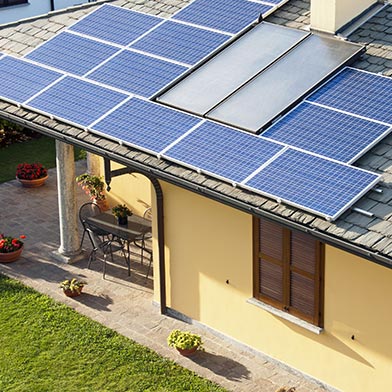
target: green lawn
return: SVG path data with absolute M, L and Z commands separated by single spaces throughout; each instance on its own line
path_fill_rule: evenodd
M 47 168 L 52 168 L 56 166 L 55 140 L 52 138 L 43 136 L 39 138 L 13 144 L 7 147 L 0 148 L 0 183 L 15 179 L 16 168 L 19 163 L 28 162 L 26 163 L 38 162 L 42 163 Z M 75 154 L 76 160 L 81 149 L 75 148 Z
M 115 392 L 128 391 L 137 392 L 166 391 L 225 391 L 225 390 L 166 359 L 105 327 L 81 315 L 69 308 L 19 283 L 0 274 L 0 391 L 57 392 L 88 392 Z

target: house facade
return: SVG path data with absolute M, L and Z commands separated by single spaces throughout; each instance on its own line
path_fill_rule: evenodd
M 389 387 L 389 375 L 392 363 L 392 341 L 388 335 L 392 317 L 388 307 L 392 293 L 392 223 L 391 156 L 392 136 L 384 138 L 357 162 L 357 166 L 382 174 L 383 178 L 376 191 L 370 191 L 357 202 L 354 207 L 332 222 L 309 213 L 235 187 L 229 184 L 131 148 L 5 102 L 0 103 L 0 116 L 59 139 L 58 145 L 64 142 L 81 146 L 90 152 L 90 167 L 97 173 L 104 175 L 111 188 L 108 194 L 109 203 L 125 202 L 139 215 L 150 205 L 153 211 L 154 299 L 166 313 L 200 324 L 237 342 L 277 360 L 335 389 L 349 392 L 382 390 Z M 348 40 L 367 46 L 367 52 L 352 66 L 389 77 L 392 73 L 392 4 L 375 4 L 371 1 L 301 1 L 293 0 L 271 15 L 267 21 L 301 29 L 312 29 L 329 35 L 350 30 Z M 141 6 L 122 1 L 120 5 L 148 13 L 169 16 L 188 2 L 150 2 Z M 351 33 L 352 21 L 365 20 Z M 6 38 L 11 30 L 0 30 Z M 85 13 L 94 10 L 92 6 L 84 8 Z M 121 176 L 115 170 L 123 170 Z

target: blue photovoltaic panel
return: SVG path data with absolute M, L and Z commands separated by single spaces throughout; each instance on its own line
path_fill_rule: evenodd
M 376 143 L 381 137 L 385 136 L 389 128 L 388 126 L 339 112 L 321 107 L 305 102 L 298 106 L 262 134 L 265 137 L 321 155 L 335 159 L 343 162 L 350 163 L 361 155 Z
M 280 5 L 280 3 L 284 3 L 286 1 L 280 0 L 254 0 L 255 2 L 266 3 L 277 5 Z M 254 1 L 252 0 L 247 0 L 250 1 Z
M 5 56 L 0 59 L 0 96 L 7 100 L 11 100 L 18 103 L 22 103 L 49 85 L 62 76 L 62 74 L 30 63 L 21 59 Z
M 105 4 L 69 28 L 71 30 L 121 45 L 126 46 L 134 40 L 162 21 L 162 19 L 154 16 L 145 14 L 122 8 Z
M 171 159 L 185 163 L 185 164 L 236 183 L 241 182 L 267 161 L 284 148 L 282 145 L 266 140 L 261 137 L 242 132 L 208 121 L 206 121 L 164 153 L 165 157 Z
M 258 19 L 260 14 L 263 14 L 271 9 L 272 6 L 252 2 L 244 0 L 195 0 L 186 7 L 173 16 L 172 18 L 195 24 L 235 34 L 243 29 Z
M 201 121 L 199 118 L 152 102 L 136 98 L 132 98 L 111 113 L 92 127 L 92 131 L 116 140 L 118 140 L 151 152 L 158 153 Z
M 146 97 L 150 97 L 188 69 L 186 67 L 163 60 L 155 58 L 128 50 L 124 50 L 109 61 L 90 74 L 89 78 L 132 93 Z
M 167 21 L 130 46 L 133 48 L 180 62 L 193 65 L 205 57 L 221 45 L 232 36 L 214 32 L 208 30 L 171 21 Z
M 352 113 L 390 124 L 392 124 L 392 112 L 391 108 L 392 96 L 392 78 L 390 78 L 350 68 L 346 68 L 308 98 L 308 100 L 344 111 Z
M 81 126 L 85 127 L 89 125 L 128 97 L 127 95 L 99 86 L 90 82 L 71 77 L 66 77 L 29 102 L 28 106 L 56 117 Z
M 62 32 L 25 56 L 27 58 L 79 76 L 83 75 L 105 60 L 119 50 L 118 48 L 66 32 Z
M 280 199 L 284 202 L 325 217 L 334 220 L 380 180 L 380 176 L 360 169 L 292 149 L 288 149 L 281 155 L 245 183 L 245 186 L 269 196 Z

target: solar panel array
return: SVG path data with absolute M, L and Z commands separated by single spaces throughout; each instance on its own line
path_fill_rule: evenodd
M 347 163 L 352 163 L 362 155 L 390 132 L 390 126 L 319 106 L 307 102 L 303 102 L 291 111 L 262 134 L 265 137 L 277 141 L 323 156 Z
M 244 29 L 257 19 L 259 15 L 266 14 L 274 8 L 270 5 L 246 0 L 195 0 L 189 5 L 178 12 L 173 18 L 179 20 L 189 23 L 201 26 L 205 26 L 215 30 L 224 31 L 232 33 L 237 33 Z
M 209 0 L 210 9 L 228 14 L 228 3 L 240 16 L 231 17 L 225 30 L 213 25 L 208 29 L 189 25 L 181 10 L 173 19 L 167 20 L 105 4 L 63 32 L 20 59 L 9 56 L 0 57 L 0 96 L 4 99 L 83 128 L 89 131 L 148 152 L 261 194 L 268 196 L 330 219 L 335 219 L 379 180 L 380 176 L 345 164 L 366 148 L 366 141 L 346 153 L 331 158 L 343 160 L 338 162 L 322 156 L 335 149 L 331 144 L 325 153 L 315 141 L 316 148 L 308 143 L 310 139 L 317 140 L 311 121 L 307 127 L 308 137 L 297 131 L 298 123 L 310 121 L 316 114 L 320 119 L 324 111 L 334 112 L 336 125 L 346 123 L 362 132 L 358 139 L 368 137 L 364 129 L 371 130 L 367 143 L 372 143 L 386 134 L 388 125 L 368 118 L 363 114 L 356 114 L 351 118 L 339 108 L 324 108 L 331 102 L 326 99 L 339 93 L 339 83 L 334 87 L 323 86 L 316 94 L 272 127 L 266 137 L 251 134 L 165 106 L 147 99 L 188 70 L 193 65 L 231 39 L 234 24 L 241 21 L 236 28 L 243 29 L 255 20 L 253 10 L 273 9 L 260 1 L 239 0 L 235 1 Z M 191 10 L 203 4 L 204 0 L 196 0 L 188 6 Z M 325 135 L 325 142 L 330 144 L 337 139 L 336 135 Z M 292 136 L 283 135 L 282 129 L 292 129 Z M 329 134 L 328 119 L 322 124 Z M 215 17 L 210 17 L 204 24 L 210 23 Z M 159 34 L 165 38 L 159 43 Z M 381 85 L 389 83 L 383 79 Z

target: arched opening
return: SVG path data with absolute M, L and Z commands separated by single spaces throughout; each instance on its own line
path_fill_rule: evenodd
M 166 284 L 165 261 L 165 256 L 164 247 L 165 243 L 164 236 L 164 228 L 163 193 L 162 188 L 157 178 L 151 175 L 139 172 L 126 167 L 114 170 L 111 169 L 111 161 L 104 157 L 104 172 L 105 182 L 107 185 L 107 190 L 110 191 L 110 185 L 112 178 L 127 174 L 139 174 L 147 178 L 151 183 L 154 190 L 156 210 L 155 216 L 157 227 L 157 245 L 158 251 L 154 258 L 158 257 L 159 293 L 160 310 L 162 314 L 167 314 L 166 297 Z

